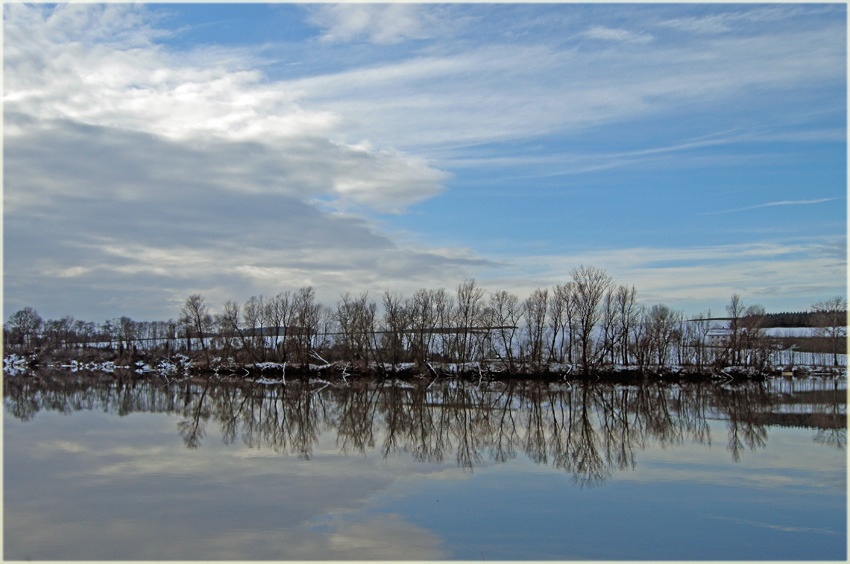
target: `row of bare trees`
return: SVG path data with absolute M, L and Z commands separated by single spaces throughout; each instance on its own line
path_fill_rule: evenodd
M 51 351 L 66 349 L 78 349 L 101 346 L 118 349 L 147 348 L 155 348 L 169 344 L 174 345 L 180 337 L 181 324 L 176 321 L 135 321 L 125 316 L 104 321 L 100 324 L 76 319 L 70 315 L 57 319 L 43 320 L 32 307 L 26 307 L 11 315 L 4 327 L 4 345 L 8 349 L 29 351 L 38 348 Z
M 618 284 L 602 269 L 591 265 L 574 268 L 568 281 L 550 288 L 537 288 L 525 299 L 506 291 L 488 292 L 473 279 L 463 281 L 453 293 L 443 289 L 419 289 L 409 297 L 388 290 L 377 298 L 364 293 L 355 296 L 346 291 L 332 308 L 319 303 L 312 287 L 282 292 L 272 297 L 252 296 L 243 304 L 227 300 L 219 312 L 213 312 L 200 294 L 188 296 L 176 322 L 136 322 L 124 317 L 97 326 L 68 317 L 44 322 L 31 307 L 15 313 L 4 326 L 5 342 L 26 350 L 37 344 L 49 349 L 95 346 L 116 347 L 123 351 L 151 350 L 192 352 L 207 365 L 223 362 L 242 364 L 270 362 L 306 365 L 310 363 L 351 362 L 360 367 L 409 364 L 433 370 L 432 363 L 494 366 L 509 373 L 536 372 L 573 366 L 587 373 L 614 364 L 643 370 L 663 369 L 671 365 L 692 366 L 699 370 L 718 365 L 766 367 L 774 344 L 764 332 L 764 307 L 744 304 L 737 294 L 730 299 L 725 318 L 712 318 L 710 311 L 686 321 L 682 312 L 663 304 L 640 305 L 635 287 Z M 821 332 L 833 338 L 835 364 L 840 353 L 846 352 L 844 318 L 847 299 L 837 298 L 815 303 Z
M 325 342 L 334 330 L 331 310 L 317 302 L 313 287 L 305 287 L 295 292 L 285 291 L 270 298 L 252 296 L 242 307 L 234 301 L 226 301 L 221 313 L 213 315 L 203 297 L 197 294 L 189 296 L 181 310 L 180 324 L 183 329 L 188 350 L 200 348 L 206 362 L 211 363 L 211 351 L 220 357 L 237 359 L 241 362 L 292 362 L 303 365 L 313 361 L 316 351 L 325 347 Z

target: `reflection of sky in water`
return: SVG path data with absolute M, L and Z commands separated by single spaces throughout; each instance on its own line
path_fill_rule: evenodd
M 410 488 L 395 488 L 380 496 L 388 508 L 408 516 L 410 521 L 441 533 L 457 559 L 517 559 L 521 558 L 600 559 L 843 559 L 846 535 L 843 453 L 809 444 L 809 449 L 779 452 L 797 465 L 796 457 L 806 457 L 809 469 L 786 470 L 757 461 L 761 453 L 753 454 L 749 463 L 732 464 L 723 448 L 694 450 L 703 454 L 683 463 L 674 461 L 677 449 L 651 449 L 639 455 L 637 470 L 617 473 L 603 485 L 591 488 L 575 488 L 570 477 L 546 470 L 525 460 L 479 474 L 464 484 L 426 483 Z M 811 435 L 810 431 L 772 429 L 776 437 Z
M 341 456 L 334 432 L 322 433 L 309 461 L 241 444 L 223 444 L 217 424 L 208 424 L 202 448 L 187 449 L 176 430 L 179 417 L 136 413 L 124 417 L 86 411 L 65 415 L 42 411 L 26 424 L 4 415 L 4 539 L 6 559 L 476 559 L 844 559 L 846 551 L 846 467 L 844 451 L 813 442 L 813 429 L 768 428 L 766 447 L 744 453 L 738 463 L 731 461 L 723 422 L 711 421 L 712 443 L 636 449 L 634 469 L 614 470 L 607 481 L 594 487 L 577 487 L 571 474 L 529 460 L 522 454 L 501 465 L 484 458 L 471 473 L 462 471 L 452 455 L 442 463 L 421 463 L 404 454 L 384 459 L 379 451 Z

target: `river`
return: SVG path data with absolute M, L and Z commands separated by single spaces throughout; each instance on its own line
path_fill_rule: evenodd
M 47 371 L 4 379 L 4 558 L 8 560 L 317 560 L 581 560 L 845 560 L 847 556 L 846 387 L 844 378 L 783 378 L 757 382 L 646 383 L 629 385 L 605 383 L 473 382 L 428 379 L 338 382 L 291 380 L 284 385 L 209 381 L 167 382 L 156 378 Z

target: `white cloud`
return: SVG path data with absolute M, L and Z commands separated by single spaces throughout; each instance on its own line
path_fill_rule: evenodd
M 770 22 L 787 19 L 800 15 L 800 7 L 796 5 L 790 5 L 764 6 L 758 6 L 741 10 L 735 10 L 701 16 L 672 18 L 660 21 L 658 25 L 675 29 L 683 32 L 710 35 L 729 33 L 738 30 L 763 22 Z M 806 10 L 810 14 L 816 13 L 818 9 Z
M 528 139 L 540 134 L 571 135 L 600 124 L 615 126 L 646 116 L 677 116 L 696 106 L 709 113 L 735 100 L 737 112 L 762 105 L 765 91 L 788 93 L 845 82 L 845 41 L 842 21 L 818 28 L 698 38 L 672 47 L 611 25 L 582 26 L 588 35 L 608 42 L 530 40 L 481 44 L 447 41 L 393 62 L 334 67 L 342 70 L 274 81 L 261 71 L 259 51 L 210 47 L 177 54 L 154 42 L 161 34 L 147 9 L 128 5 L 46 6 L 5 5 L 4 91 L 6 290 L 15 305 L 75 303 L 107 316 L 137 311 L 161 318 L 190 291 L 206 291 L 213 303 L 313 283 L 333 300 L 340 290 L 450 286 L 494 263 L 466 249 L 415 248 L 362 217 L 365 209 L 394 214 L 440 194 L 451 178 L 439 166 L 474 164 L 469 147 Z M 422 5 L 347 5 L 317 7 L 312 16 L 331 42 L 365 40 L 383 44 L 437 35 L 442 27 L 440 8 Z M 651 148 L 557 156 L 564 169 L 590 171 L 753 138 L 734 132 Z M 539 153 L 511 156 L 517 164 L 547 160 Z M 144 291 L 148 302 L 165 304 L 155 311 L 139 302 Z M 110 297 L 93 296 L 91 287 L 109 290 Z M 527 280 L 527 273 L 516 271 L 515 280 Z M 809 273 L 818 265 L 799 263 Z M 682 271 L 683 282 L 697 278 Z M 517 285 L 503 275 L 506 288 Z M 649 288 L 659 287 L 648 274 Z M 583 257 L 569 257 L 574 267 Z
M 593 26 L 581 34 L 584 37 L 591 39 L 639 44 L 652 42 L 653 38 L 652 35 L 645 33 L 638 33 L 623 29 L 612 28 L 604 26 Z
M 459 153 L 471 145 L 530 138 L 537 135 L 577 133 L 590 128 L 654 116 L 672 117 L 698 106 L 704 111 L 725 110 L 734 98 L 737 112 L 746 107 L 756 112 L 764 107 L 764 90 L 792 93 L 824 81 L 840 85 L 844 80 L 843 27 L 836 25 L 817 30 L 790 30 L 772 34 L 702 38 L 672 46 L 618 42 L 598 49 L 539 42 L 477 46 L 459 51 L 450 47 L 400 61 L 345 70 L 286 82 L 285 86 L 302 93 L 304 107 L 311 110 L 323 109 L 345 117 L 349 136 L 370 139 L 380 146 L 393 146 L 428 154 Z M 616 30 L 600 27 L 596 33 L 614 38 Z M 804 105 L 791 112 L 809 111 Z
M 330 298 L 352 283 L 374 283 L 382 274 L 370 271 L 391 257 L 400 265 L 418 259 L 425 271 L 438 272 L 441 265 L 461 264 L 428 252 L 409 254 L 363 219 L 320 211 L 316 199 L 337 209 L 368 209 L 395 213 L 439 193 L 448 176 L 420 158 L 389 149 L 375 150 L 368 142 L 348 143 L 332 140 L 340 120 L 333 112 L 305 109 L 297 104 L 298 92 L 265 82 L 258 71 L 240 69 L 239 56 L 232 65 L 213 63 L 201 52 L 184 59 L 150 43 L 144 12 L 130 6 L 59 6 L 55 8 L 6 6 L 4 208 L 6 232 L 6 298 L 14 303 L 36 304 L 51 315 L 172 317 L 187 293 L 203 290 L 214 304 L 247 297 L 248 292 L 275 293 L 285 288 L 314 284 Z
M 732 31 L 729 22 L 729 16 L 724 14 L 710 16 L 698 17 L 675 18 L 661 22 L 660 25 L 676 29 L 680 31 L 703 34 L 718 34 Z
M 88 50 L 85 43 L 47 35 L 36 23 L 13 20 L 19 28 L 7 24 L 7 107 L 39 116 L 78 119 L 96 125 L 127 127 L 179 139 L 210 135 L 243 140 L 320 135 L 335 142 L 357 144 L 368 138 L 375 147 L 431 151 L 557 132 L 575 132 L 587 127 L 661 113 L 675 113 L 679 107 L 725 103 L 732 94 L 740 101 L 742 92 L 774 88 L 795 88 L 824 79 L 843 81 L 843 41 L 831 41 L 844 33 L 838 25 L 814 31 L 787 30 L 777 34 L 694 41 L 675 47 L 633 49 L 634 41 L 646 43 L 648 35 L 596 24 L 584 33 L 624 44 L 620 51 L 581 50 L 539 42 L 492 44 L 458 52 L 449 41 L 444 48 L 399 62 L 356 68 L 304 79 L 269 82 L 250 65 L 251 55 L 206 57 L 195 52 L 195 66 L 156 47 L 135 50 L 109 49 L 101 43 Z M 361 22 L 349 25 L 366 33 L 389 19 L 406 29 L 434 15 L 436 7 L 405 4 L 376 5 L 346 4 L 316 7 L 313 18 Z M 35 52 L 44 70 L 37 72 L 21 62 Z M 388 10 L 411 16 L 390 19 Z
M 381 4 L 353 4 L 320 5 L 314 9 L 310 19 L 316 25 L 324 30 L 321 40 L 329 42 L 350 42 L 361 39 L 377 44 L 394 44 L 411 39 L 423 39 L 429 37 L 436 29 L 437 20 L 432 9 L 418 4 L 399 3 Z
M 83 10 L 60 6 L 42 21 L 13 9 L 6 25 L 8 44 L 5 54 L 5 109 L 12 122 L 6 132 L 7 143 L 14 144 L 22 134 L 53 127 L 56 119 L 123 131 L 138 131 L 184 143 L 212 155 L 229 142 L 258 143 L 253 149 L 242 145 L 244 162 L 226 159 L 226 168 L 200 154 L 214 184 L 222 185 L 218 178 L 230 179 L 230 188 L 240 191 L 287 191 L 308 198 L 319 193 L 331 196 L 340 207 L 351 203 L 394 212 L 440 193 L 447 175 L 420 159 L 397 151 L 375 150 L 365 143 L 351 144 L 331 141 L 341 120 L 335 112 L 305 109 L 297 103 L 298 91 L 265 82 L 258 71 L 235 70 L 220 64 L 192 66 L 156 47 L 125 49 L 123 44 L 89 44 L 78 37 L 87 26 L 96 28 L 98 37 L 107 20 L 118 19 L 122 25 L 133 25 L 138 19 L 109 18 L 101 9 L 93 11 L 100 19 Z M 74 20 L 73 32 L 61 33 L 54 20 Z M 258 169 L 274 175 L 276 182 L 260 182 Z M 33 118 L 25 126 L 16 124 L 15 114 Z

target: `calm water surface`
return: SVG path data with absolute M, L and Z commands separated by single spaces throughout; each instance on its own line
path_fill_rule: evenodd
M 4 558 L 12 560 L 373 559 L 531 560 L 552 559 L 845 560 L 847 555 L 846 396 L 844 379 L 793 379 L 735 385 L 714 383 L 645 385 L 512 383 L 464 384 L 453 381 L 375 382 L 339 387 L 320 381 L 268 385 L 112 380 L 98 376 L 49 372 L 38 380 L 7 376 L 4 383 Z

